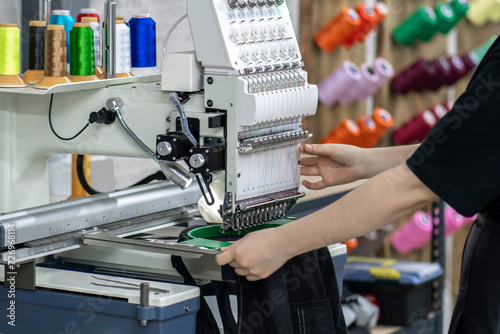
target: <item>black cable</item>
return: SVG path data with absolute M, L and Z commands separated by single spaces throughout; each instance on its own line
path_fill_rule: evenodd
M 84 155 L 78 155 L 76 161 L 76 169 L 78 178 L 81 185 L 84 190 L 91 195 L 99 194 L 103 193 L 96 190 L 91 187 L 86 179 L 84 172 L 83 163 L 84 159 Z M 156 180 L 165 180 L 166 178 L 164 174 L 160 171 L 157 172 L 146 177 L 132 185 L 126 188 L 136 187 L 134 186 L 144 185 Z
M 78 178 L 81 185 L 84 190 L 91 195 L 99 194 L 102 192 L 99 192 L 93 189 L 88 183 L 85 176 L 84 171 L 83 165 L 84 159 L 84 155 L 78 155 L 76 161 L 76 169 Z
M 88 127 L 90 123 L 89 122 L 75 135 L 73 137 L 67 138 L 62 137 L 57 134 L 54 129 L 52 123 L 51 118 L 52 106 L 53 98 L 53 94 L 52 94 L 50 99 L 50 103 L 49 108 L 48 117 L 50 128 L 54 135 L 61 140 L 68 141 L 72 140 L 76 138 Z
M 151 182 L 157 180 L 166 180 L 166 177 L 162 171 L 159 171 L 146 177 L 132 185 L 129 187 L 133 187 L 150 183 Z

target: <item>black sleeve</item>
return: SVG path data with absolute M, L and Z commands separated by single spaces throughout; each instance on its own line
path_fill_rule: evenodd
M 482 211 L 500 195 L 500 44 L 498 38 L 476 70 L 466 90 L 455 103 L 451 111 L 441 119 L 414 154 L 407 161 L 408 166 L 418 178 L 440 197 L 460 213 L 466 216 L 470 216 Z

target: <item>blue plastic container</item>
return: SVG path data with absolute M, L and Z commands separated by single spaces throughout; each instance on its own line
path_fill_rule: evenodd
M 353 256 L 348 258 L 348 262 L 344 268 L 344 282 L 352 291 L 361 294 L 370 294 L 376 297 L 380 310 L 380 324 L 407 326 L 426 317 L 432 309 L 432 282 L 443 274 L 443 270 L 439 264 L 401 261 L 394 259 L 359 257 Z

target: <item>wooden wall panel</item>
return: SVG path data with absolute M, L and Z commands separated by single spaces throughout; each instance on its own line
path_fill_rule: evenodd
M 301 29 L 300 37 L 301 49 L 305 65 L 305 69 L 309 74 L 309 82 L 318 84 L 347 59 L 359 65 L 364 62 L 365 56 L 364 46 L 359 44 L 348 50 L 340 46 L 332 52 L 324 52 L 314 44 L 314 35 L 337 14 L 344 5 L 353 8 L 361 1 L 353 0 L 301 0 Z M 386 0 L 390 13 L 377 32 L 377 56 L 389 60 L 397 73 L 413 63 L 420 57 L 431 59 L 440 56 L 446 56 L 446 36 L 439 34 L 427 43 L 417 42 L 409 47 L 403 47 L 394 42 L 391 37 L 392 30 L 409 15 L 414 12 L 419 5 L 423 3 L 434 7 L 438 1 L 434 0 L 419 1 L 415 0 Z M 419 111 L 438 103 L 442 103 L 447 97 L 447 88 L 442 88 L 435 92 L 411 92 L 405 95 L 397 94 L 391 90 L 388 83 L 374 97 L 376 107 L 382 107 L 386 109 L 393 115 L 395 122 L 394 128 L 398 127 L 409 119 Z M 365 101 L 358 101 L 347 107 L 339 105 L 329 107 L 319 103 L 318 110 L 315 116 L 304 119 L 304 127 L 314 135 L 313 141 L 317 142 L 345 118 L 351 118 L 355 120 L 366 113 Z M 482 27 L 476 27 L 464 20 L 458 25 L 458 46 L 459 54 L 476 47 L 488 39 L 498 31 L 499 25 L 490 23 Z M 462 92 L 469 78 L 464 78 L 457 83 L 457 93 Z M 381 141 L 380 145 L 392 145 L 389 135 Z
M 349 50 L 339 47 L 331 53 L 320 50 L 314 43 L 314 35 L 340 11 L 343 6 L 355 7 L 360 1 L 348 0 L 301 0 L 301 26 L 300 43 L 306 70 L 309 74 L 309 81 L 316 84 L 322 81 L 346 59 L 350 60 L 359 65 L 364 62 L 365 52 L 363 45 L 358 45 Z M 385 0 L 391 12 L 377 31 L 377 56 L 389 60 L 397 73 L 413 63 L 420 57 L 433 58 L 446 55 L 446 37 L 440 34 L 427 43 L 418 42 L 410 47 L 404 47 L 397 44 L 391 38 L 392 30 L 422 3 L 435 7 L 437 0 Z M 411 92 L 405 95 L 398 94 L 391 89 L 388 83 L 374 96 L 375 106 L 387 109 L 394 118 L 394 126 L 378 144 L 384 146 L 393 145 L 390 135 L 393 130 L 404 123 L 421 110 L 428 108 L 435 104 L 443 102 L 447 97 L 447 88 L 441 88 L 435 92 Z M 317 142 L 345 118 L 356 120 L 366 113 L 365 101 L 358 101 L 348 107 L 337 105 L 329 107 L 319 103 L 317 115 L 304 119 L 304 128 L 314 134 L 313 142 Z M 500 31 L 500 24 L 489 23 L 482 27 L 476 27 L 464 19 L 457 26 L 457 40 L 458 54 L 473 50 L 494 35 L 498 35 Z M 453 261 L 454 274 L 453 283 L 453 293 L 457 292 L 462 250 L 469 228 L 465 228 L 455 234 Z M 385 255 L 409 260 L 426 261 L 430 258 L 430 248 L 428 246 L 422 250 L 404 256 L 392 250 Z M 471 76 L 470 74 L 455 85 L 457 97 L 463 92 Z M 390 249 L 387 245 L 384 249 Z

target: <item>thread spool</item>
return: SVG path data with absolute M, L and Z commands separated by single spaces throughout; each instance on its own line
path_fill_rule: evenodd
M 123 20 L 126 25 L 128 25 L 128 23 L 124 18 L 122 15 L 116 15 L 116 20 Z
M 416 30 L 416 38 L 422 41 L 427 42 L 431 40 L 438 31 L 438 25 L 439 21 L 436 12 L 431 8 L 429 7 L 425 9 L 426 15 L 423 16 L 425 22 L 422 24 L 420 29 Z
M 49 25 L 46 30 L 45 39 L 44 71 L 44 76 L 40 81 L 35 84 L 35 88 L 47 89 L 55 85 L 71 83 L 71 81 L 67 76 L 67 65 L 66 61 L 67 55 L 67 39 L 65 29 L 63 25 Z
M 387 5 L 383 2 L 379 1 L 375 4 L 374 8 L 377 18 L 377 24 L 378 26 L 389 13 L 389 9 Z
M 373 68 L 377 76 L 377 82 L 372 86 L 368 92 L 368 97 L 374 94 L 380 89 L 383 84 L 394 76 L 394 70 L 391 64 L 386 60 L 382 58 L 377 58 L 374 63 Z
M 442 25 L 443 31 L 440 31 L 446 34 L 464 17 L 469 9 L 469 4 L 468 0 L 454 0 L 448 4 L 453 12 L 453 21 L 448 24 L 443 22 Z
M 442 104 L 444 108 L 448 111 L 450 111 L 453 107 L 453 101 L 451 100 L 445 100 Z
M 95 66 L 94 43 L 93 31 L 89 24 L 84 22 L 78 22 L 74 24 L 70 34 L 71 48 L 70 77 L 71 81 L 75 82 L 92 81 L 99 80 L 95 75 Z
M 116 20 L 116 78 L 125 77 L 129 77 L 134 75 L 131 72 L 131 59 L 130 36 L 130 28 L 125 24 L 123 20 Z
M 405 254 L 414 249 L 416 250 L 420 249 L 431 239 L 432 231 L 432 217 L 428 214 L 420 211 L 415 214 L 391 236 L 391 244 L 395 250 L 403 254 Z M 477 215 L 470 218 L 462 216 L 456 212 L 453 208 L 446 206 L 444 212 L 445 236 L 448 236 L 454 233 L 458 230 L 476 219 Z
M 430 110 L 434 115 L 436 117 L 436 121 L 438 121 L 445 116 L 448 111 L 448 109 L 442 105 L 440 104 L 438 104 L 430 108 Z
M 435 10 L 436 15 L 437 19 L 437 30 L 443 34 L 447 34 L 453 27 L 458 21 L 457 20 L 455 14 L 450 5 L 446 3 L 441 2 L 436 5 Z
M 452 207 L 446 206 L 444 211 L 445 225 L 445 237 L 453 234 L 460 229 L 466 225 L 477 219 L 477 214 L 472 217 L 465 217 L 457 213 Z
M 364 42 L 364 41 L 369 33 L 379 26 L 385 17 L 389 14 L 389 10 L 388 6 L 384 3 L 379 1 L 375 4 L 374 9 L 376 17 L 376 19 L 374 25 L 371 29 L 367 30 L 364 31 L 362 35 L 359 36 L 358 41 L 359 43 Z
M 384 135 L 387 131 L 393 124 L 393 118 L 387 110 L 381 108 L 377 108 L 373 111 L 372 118 L 376 125 L 375 133 L 371 138 L 371 147 L 375 146 L 375 145 Z
M 344 93 L 345 92 L 356 85 L 361 81 L 362 76 L 358 67 L 353 63 L 349 61 L 344 61 L 343 64 L 322 82 L 318 86 L 318 97 L 321 102 L 329 106 L 330 106 L 337 102 Z
M 93 31 L 94 41 L 95 68 L 95 75 L 98 76 L 102 75 L 103 71 L 102 70 L 102 61 L 100 49 L 101 48 L 100 43 L 101 42 L 100 37 L 100 25 L 95 17 L 82 17 L 82 23 L 89 23 L 89 24 Z
M 324 138 L 320 142 L 320 144 L 331 143 L 337 143 L 344 144 L 355 145 L 355 143 L 359 141 L 360 131 L 358 125 L 352 120 L 348 119 L 344 119 L 340 125 L 333 130 Z
M 377 16 L 374 9 L 363 4 L 359 4 L 356 9 L 357 12 L 360 19 L 360 23 L 354 30 L 342 43 L 343 47 L 350 48 L 357 42 L 362 42 L 367 34 L 376 26 L 377 22 Z
M 500 2 L 499 4 L 498 0 L 492 0 L 497 2 L 497 5 L 494 10 L 491 11 L 489 19 L 490 19 L 490 22 L 495 23 L 499 23 L 500 21 Z
M 25 87 L 28 84 L 20 77 L 20 30 L 16 24 L 3 23 L 5 24 L 0 24 L 0 87 L 5 88 Z
M 391 244 L 395 250 L 404 255 L 413 249 L 421 249 L 430 238 L 432 231 L 432 219 L 430 215 L 421 211 L 416 213 L 395 232 L 391 237 Z
M 346 241 L 341 242 L 346 245 L 347 249 L 347 254 L 350 254 L 354 248 L 356 248 L 358 246 L 358 242 L 357 238 L 353 238 Z
M 419 113 L 413 118 L 404 125 L 398 129 L 393 133 L 393 138 L 394 142 L 398 145 L 405 145 L 416 142 L 420 142 L 424 140 L 436 123 L 436 118 L 433 113 L 429 109 Z
M 392 80 L 391 84 L 394 90 L 400 93 L 404 94 L 416 87 L 421 87 L 425 85 L 427 81 L 431 79 L 436 73 L 436 69 L 433 63 L 425 59 L 421 58 L 412 65 L 399 74 Z
M 481 26 L 490 20 L 492 16 L 495 17 L 496 11 L 500 11 L 499 4 L 496 0 L 478 0 L 471 3 L 469 9 L 466 14 L 467 19 L 473 24 L 477 26 Z
M 24 81 L 30 84 L 33 84 L 37 82 L 43 77 L 44 73 L 44 57 L 46 22 L 44 21 L 30 21 L 29 34 L 29 53 L 28 70 L 24 73 L 22 77 Z
M 362 79 L 359 84 L 357 91 L 357 98 L 362 100 L 366 99 L 374 93 L 377 89 L 381 80 L 376 72 L 373 67 L 369 66 L 365 63 L 360 66 L 360 71 L 362 75 Z
M 426 88 L 434 91 L 438 89 L 451 79 L 452 75 L 451 65 L 445 57 L 438 57 L 433 61 L 436 72 L 432 78 L 426 82 L 424 86 L 414 88 L 418 90 Z
M 156 58 L 156 23 L 150 16 L 150 14 L 135 14 L 129 22 L 131 43 L 131 60 L 132 72 L 136 75 L 142 75 L 159 73 L 159 69 L 155 66 L 157 65 Z
M 462 58 L 455 55 L 452 56 L 448 58 L 447 57 L 447 61 L 450 65 L 451 73 L 444 83 L 446 85 L 452 85 L 457 81 L 463 77 L 468 71 L 468 70 L 463 61 Z
M 416 39 L 426 40 L 428 38 L 430 39 L 436 30 L 437 20 L 436 15 L 432 8 L 421 4 L 418 9 L 393 30 L 392 36 L 398 43 L 407 46 L 413 44 Z
M 462 60 L 465 68 L 465 74 L 463 75 L 467 75 L 472 69 L 476 68 L 479 62 L 479 60 L 477 56 L 474 52 L 470 52 L 463 54 L 461 57 Z
M 493 43 L 494 43 L 498 36 L 492 36 L 492 37 L 473 51 L 476 55 L 479 61 L 478 62 L 478 63 L 483 59 L 487 52 L 490 48 Z
M 66 32 L 67 40 L 67 48 L 66 46 L 67 54 L 67 63 L 71 62 L 70 61 L 70 32 L 75 22 L 74 18 L 71 16 L 69 10 L 53 10 L 52 13 L 50 23 L 52 25 L 63 25 Z
M 355 10 L 351 8 L 344 7 L 339 14 L 332 19 L 327 25 L 316 34 L 315 39 L 317 46 L 326 51 L 332 51 L 341 43 L 352 34 L 355 29 L 359 26 L 361 22 L 359 16 Z
M 362 116 L 357 122 L 358 127 L 360 131 L 360 136 L 355 144 L 355 145 L 359 147 L 368 148 L 372 147 L 376 143 L 373 143 L 373 138 L 377 132 L 376 128 L 376 124 L 371 117 L 366 116 Z
M 92 8 L 82 8 L 80 12 L 77 17 L 76 22 L 86 22 L 82 20 L 85 17 L 92 17 L 96 18 L 97 22 L 100 22 L 100 18 L 98 14 L 97 13 L 96 9 Z

